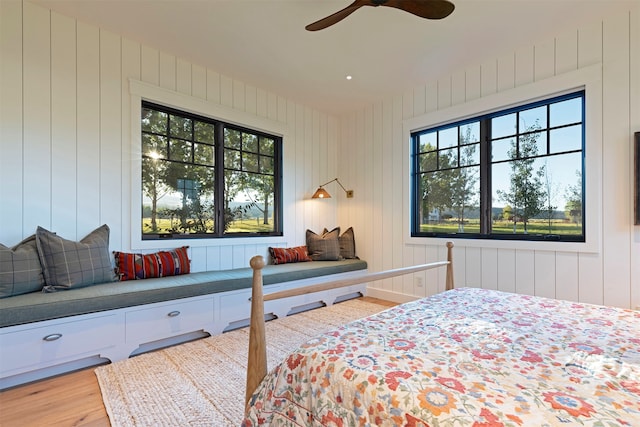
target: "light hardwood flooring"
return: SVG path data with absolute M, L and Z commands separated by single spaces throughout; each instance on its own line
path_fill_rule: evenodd
M 88 368 L 83 370 L 13 388 L 0 393 L 0 427 L 20 427 L 69 426 L 87 426 L 94 427 L 111 426 L 103 403 L 100 389 L 93 368 Z M 394 307 L 395 303 L 368 297 L 362 299 Z

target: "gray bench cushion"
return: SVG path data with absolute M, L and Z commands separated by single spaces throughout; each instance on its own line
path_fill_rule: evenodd
M 52 293 L 32 293 L 0 299 L 0 327 L 4 327 L 77 315 L 197 296 L 241 289 L 252 288 L 252 268 L 239 269 L 192 273 L 187 275 L 107 283 L 79 289 L 63 290 Z M 278 265 L 266 265 L 263 270 L 263 282 L 265 286 L 278 283 L 366 269 L 367 263 L 361 260 L 344 260 L 342 261 L 319 261 Z

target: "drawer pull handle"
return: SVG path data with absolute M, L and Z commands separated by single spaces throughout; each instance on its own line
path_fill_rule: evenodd
M 177 311 L 172 311 L 167 314 L 168 317 L 178 317 L 176 316 L 180 315 L 180 311 L 175 310 Z
M 44 337 L 43 338 L 44 341 L 49 341 L 49 342 L 57 340 L 61 338 L 63 334 L 57 333 L 53 334 L 51 334 Z

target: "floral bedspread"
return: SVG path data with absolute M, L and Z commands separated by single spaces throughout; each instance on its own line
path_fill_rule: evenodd
M 460 288 L 417 301 L 401 305 L 347 325 L 310 341 L 294 352 L 268 375 L 251 399 L 243 426 L 486 426 L 640 426 L 640 312 L 473 288 Z

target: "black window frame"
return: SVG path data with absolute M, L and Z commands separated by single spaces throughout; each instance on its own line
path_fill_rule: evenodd
M 282 177 L 283 137 L 236 124 L 231 123 L 145 100 L 141 100 L 141 111 L 145 109 L 151 109 L 168 114 L 213 125 L 215 129 L 215 141 L 208 145 L 214 148 L 214 165 L 207 165 L 214 169 L 214 201 L 215 211 L 213 232 L 175 233 L 144 233 L 141 228 L 141 240 L 146 241 L 153 241 L 169 239 L 208 239 L 283 236 L 283 212 L 282 195 L 283 181 Z M 274 185 L 273 186 L 274 198 L 272 207 L 273 211 L 273 230 L 260 232 L 225 232 L 224 225 L 225 211 L 220 207 L 224 206 L 224 175 L 225 171 L 224 160 L 224 136 L 227 129 L 249 134 L 256 135 L 258 139 L 263 138 L 273 140 L 273 160 L 272 164 Z M 192 135 L 191 143 L 201 143 Z M 139 218 L 141 222 L 144 204 L 142 204 Z M 140 161 L 146 157 L 141 149 Z M 195 155 L 195 150 L 192 150 L 192 160 Z M 141 129 L 141 135 L 145 135 L 145 131 Z M 199 165 L 195 162 L 190 164 Z M 141 188 L 141 197 L 143 196 Z
M 586 168 L 586 90 L 578 90 L 569 93 L 515 106 L 465 119 L 410 132 L 411 145 L 410 212 L 410 237 L 427 238 L 454 238 L 522 241 L 549 241 L 583 243 L 587 241 L 586 196 L 585 186 Z M 582 188 L 581 221 L 582 234 L 577 235 L 567 234 L 542 234 L 532 233 L 526 234 L 520 233 L 508 234 L 491 232 L 491 226 L 493 213 L 491 203 L 492 199 L 491 172 L 493 163 L 491 149 L 491 120 L 497 117 L 577 98 L 581 98 L 582 102 L 581 121 L 582 140 L 580 150 L 569 150 L 557 154 L 581 153 L 581 184 Z M 479 140 L 480 146 L 479 178 L 480 184 L 479 204 L 480 220 L 480 232 L 476 233 L 456 232 L 436 232 L 420 231 L 421 225 L 419 207 L 421 201 L 419 179 L 420 181 L 420 135 L 466 125 L 474 122 L 480 122 Z M 548 153 L 548 147 L 550 143 L 549 133 L 553 130 L 576 125 L 578 122 L 553 127 L 549 122 L 549 108 L 547 108 L 547 124 L 543 131 L 547 133 L 546 142 L 547 146 L 547 154 L 534 156 L 540 158 L 556 155 Z M 514 134 L 516 138 L 528 132 L 520 133 L 518 128 Z M 516 126 L 520 125 L 520 121 L 516 119 Z M 438 146 L 435 152 L 442 150 Z

